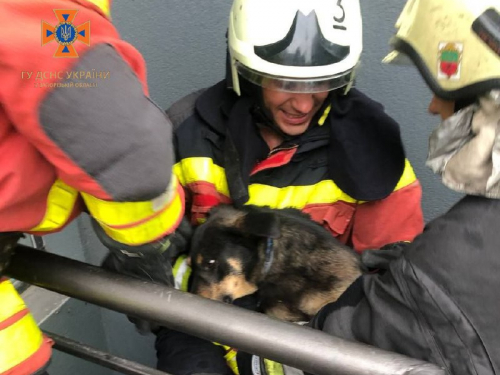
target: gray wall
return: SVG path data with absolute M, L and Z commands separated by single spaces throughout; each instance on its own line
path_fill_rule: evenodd
M 148 74 L 151 96 L 160 106 L 165 108 L 181 97 L 196 89 L 213 84 L 223 77 L 225 53 L 225 31 L 231 0 L 114 0 L 113 18 L 123 38 L 135 45 L 142 53 L 148 65 Z M 383 66 L 380 61 L 388 51 L 387 42 L 393 31 L 393 25 L 404 4 L 404 0 L 361 0 L 364 17 L 364 53 L 357 86 L 370 96 L 384 104 L 388 113 L 394 117 L 401 125 L 408 155 L 423 186 L 423 207 L 427 221 L 451 205 L 459 197 L 443 187 L 424 165 L 427 151 L 427 136 L 438 120 L 425 114 L 431 95 L 414 68 Z M 122 315 L 71 300 L 59 312 L 44 323 L 44 327 L 127 358 L 154 365 L 153 338 L 139 336 Z M 48 237 L 49 246 L 58 253 L 71 249 L 71 257 L 98 264 L 105 252 L 89 228 L 88 218 L 82 218 L 76 223 L 60 234 Z M 108 374 L 104 370 L 90 367 L 61 354 L 55 354 L 50 375 L 75 374 Z

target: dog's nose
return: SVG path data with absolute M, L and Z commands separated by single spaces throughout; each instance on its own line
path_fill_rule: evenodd
M 233 298 L 231 296 L 227 295 L 225 295 L 222 299 L 223 302 L 226 303 L 231 304 L 233 302 Z

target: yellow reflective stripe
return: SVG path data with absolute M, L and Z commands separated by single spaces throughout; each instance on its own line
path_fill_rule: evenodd
M 286 208 L 291 207 L 301 209 L 310 204 L 323 204 L 334 203 L 339 201 L 362 204 L 366 201 L 357 201 L 345 193 L 331 180 L 325 180 L 316 184 L 307 186 L 291 186 L 282 188 L 278 188 L 267 185 L 253 184 L 249 186 L 249 190 L 250 200 L 245 204 L 250 204 L 262 206 L 269 206 L 272 208 Z M 410 163 L 407 159 L 405 162 L 405 168 L 401 177 L 394 190 L 395 191 L 399 190 L 411 184 L 417 180 L 416 176 Z
M 223 168 L 213 163 L 212 158 L 200 157 L 193 157 L 184 159 L 174 165 L 174 172 L 179 179 L 180 183 L 184 186 L 194 182 L 204 181 L 213 184 L 218 192 L 226 196 L 229 196 L 229 192 L 225 172 Z
M 239 375 L 239 371 L 237 363 L 237 351 L 233 349 L 231 349 L 226 353 L 224 357 L 229 367 L 230 367 L 234 374 Z
M 0 330 L 0 374 L 1 374 L 25 361 L 37 351 L 41 346 L 43 342 L 43 336 L 34 319 L 31 314 L 28 313 L 8 326 Z M 26 305 L 15 289 L 12 283 L 8 280 L 2 280 L 0 283 L 0 324 L 5 323 L 7 319 L 11 318 L 16 314 L 26 310 Z
M 310 204 L 330 204 L 339 201 L 362 204 L 367 202 L 356 200 L 345 193 L 331 180 L 324 180 L 312 185 L 296 186 L 291 186 L 280 188 L 268 185 L 258 184 L 251 184 L 249 187 L 249 201 L 245 204 L 251 204 L 261 206 L 268 206 L 272 208 L 285 208 L 292 207 L 301 209 Z M 223 168 L 214 164 L 212 159 L 203 157 L 186 158 L 175 165 L 174 172 L 178 177 L 182 185 L 186 185 L 190 183 L 203 181 L 211 183 L 215 186 L 218 192 L 228 196 L 229 194 L 225 172 Z M 407 186 L 416 181 L 416 177 L 412 167 L 408 160 L 406 160 L 403 174 L 394 190 L 396 191 Z
M 166 192 L 161 196 L 150 201 L 142 202 L 119 202 L 105 201 L 84 193 L 82 195 L 91 214 L 100 224 L 108 236 L 119 242 L 131 245 L 139 245 L 150 242 L 159 238 L 163 235 L 174 229 L 182 216 L 184 211 L 182 187 L 178 184 L 176 176 L 172 176 L 171 183 Z
M 245 204 L 252 204 L 261 206 L 267 205 L 273 208 L 280 208 L 291 207 L 302 208 L 308 204 L 327 203 L 331 203 L 340 200 L 354 203 L 357 201 L 350 197 L 337 187 L 333 181 L 329 180 L 325 180 L 316 184 L 307 186 L 292 186 L 283 188 L 279 188 L 267 185 L 253 184 L 249 185 L 249 192 L 250 200 Z M 183 186 L 196 182 L 204 181 L 213 184 L 219 193 L 229 196 L 229 192 L 224 169 L 214 164 L 212 159 L 204 157 L 195 157 L 183 159 L 174 166 L 174 172 Z
M 188 263 L 188 255 L 182 255 L 177 258 L 173 268 L 173 273 L 175 284 L 175 288 L 184 291 L 188 291 L 188 286 L 189 280 L 192 270 Z
M 325 180 L 316 184 L 307 186 L 292 186 L 281 188 L 266 185 L 256 184 L 249 185 L 249 190 L 250 200 L 245 204 L 250 204 L 262 206 L 268 206 L 272 208 L 286 208 L 291 207 L 300 209 L 309 204 L 316 204 L 333 203 L 340 200 L 345 202 L 356 203 L 357 201 L 346 194 L 331 180 Z
M 17 292 L 14 286 L 8 279 L 4 281 L 0 282 L 0 323 L 26 308 L 26 306 L 24 302 Z
M 60 180 L 56 180 L 49 192 L 47 199 L 47 207 L 45 215 L 41 222 L 35 227 L 29 230 L 35 232 L 52 231 L 60 228 L 66 224 L 73 210 L 76 201 L 78 197 L 78 191 L 74 189 Z
M 405 164 L 405 168 L 401 178 L 396 187 L 393 191 L 396 191 L 405 187 L 411 184 L 417 180 L 416 176 L 412 167 L 409 161 L 409 160 L 406 159 Z
M 325 125 L 324 124 L 331 110 L 331 105 L 328 105 L 328 106 L 325 110 L 322 116 L 321 117 L 318 122 L 319 126 Z
M 111 227 L 104 224 L 100 223 L 108 236 L 118 242 L 134 246 L 144 244 L 150 242 L 159 238 L 170 230 L 173 230 L 183 214 L 183 204 L 181 195 L 176 195 L 171 203 L 169 208 L 165 210 L 160 214 L 152 218 L 147 221 L 131 227 L 121 228 Z
M 213 342 L 214 345 L 221 346 L 227 352 L 224 356 L 225 359 L 229 367 L 230 367 L 234 374 L 239 375 L 239 371 L 237 363 L 237 350 L 228 346 L 220 344 L 216 342 Z
M 178 184 L 177 179 L 173 174 L 168 188 L 162 195 L 150 201 L 132 202 L 119 202 L 102 200 L 86 193 L 82 193 L 82 195 L 87 207 L 95 219 L 109 226 L 125 226 L 145 220 L 153 216 L 168 205 L 176 195 Z
M 110 0 L 86 0 L 92 3 L 98 7 L 108 16 L 110 15 Z
M 284 375 L 283 367 L 280 363 L 272 361 L 268 359 L 264 359 L 264 366 L 266 370 L 266 374 L 269 375 Z
M 187 259 L 187 255 L 182 255 L 178 257 L 174 265 L 172 272 L 173 272 L 173 276 L 176 277 L 179 271 L 179 269 L 182 263 Z
M 0 373 L 3 373 L 26 360 L 39 350 L 43 342 L 43 336 L 34 319 L 31 314 L 28 314 L 10 326 L 0 331 Z

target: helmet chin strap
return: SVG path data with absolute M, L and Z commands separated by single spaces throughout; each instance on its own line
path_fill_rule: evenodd
M 283 132 L 276 123 L 273 118 L 269 110 L 263 105 L 256 104 L 252 110 L 252 115 L 256 121 L 257 125 L 260 127 L 268 129 L 275 133 L 279 136 L 285 141 L 289 140 L 293 137 Z
M 292 137 L 281 130 L 275 121 L 272 114 L 265 105 L 262 91 L 262 87 L 254 84 L 239 76 L 239 80 L 242 94 L 250 96 L 254 99 L 254 105 L 252 109 L 252 115 L 258 126 L 268 129 L 275 133 L 279 136 L 285 141 L 290 140 Z

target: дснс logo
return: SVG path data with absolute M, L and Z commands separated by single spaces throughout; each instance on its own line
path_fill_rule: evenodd
M 90 20 L 78 26 L 73 25 L 73 21 L 79 10 L 53 10 L 59 23 L 55 26 L 54 26 L 42 20 L 42 46 L 55 40 L 59 45 L 53 57 L 58 57 L 77 58 L 78 54 L 73 44 L 77 41 L 90 45 Z

